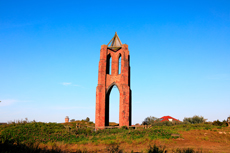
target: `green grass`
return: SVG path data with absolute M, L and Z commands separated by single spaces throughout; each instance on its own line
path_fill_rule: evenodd
M 217 128 L 217 126 L 208 124 L 181 124 L 179 125 L 173 126 L 172 128 L 178 131 L 182 131 L 197 130 L 211 130 L 215 128 Z
M 99 130 L 95 131 L 91 128 L 87 128 L 86 126 L 82 128 L 76 129 L 75 125 L 69 124 L 48 123 L 32 122 L 29 123 L 25 122 L 21 122 L 16 124 L 15 123 L 4 125 L 0 125 L 0 147 L 5 149 L 6 151 L 9 150 L 12 152 L 20 150 L 23 152 L 35 152 L 39 151 L 48 152 L 61 152 L 58 148 L 51 150 L 46 150 L 38 148 L 37 144 L 50 144 L 60 142 L 66 144 L 85 144 L 92 143 L 96 145 L 101 144 L 109 145 L 110 147 L 107 148 L 108 151 L 121 151 L 118 145 L 119 144 L 124 142 L 129 144 L 136 143 L 136 144 L 146 142 L 150 140 L 160 140 L 165 139 L 165 141 L 169 141 L 177 137 L 170 136 L 173 134 L 177 134 L 181 131 L 198 130 L 211 130 L 216 131 L 222 128 L 221 126 L 216 126 L 208 124 L 182 124 L 170 126 L 154 126 L 150 128 L 146 129 L 142 128 L 134 129 L 120 128 Z M 158 150 L 156 146 L 150 146 L 148 152 L 161 152 L 165 151 L 164 148 L 158 148 Z M 190 149 L 177 149 L 176 152 L 195 152 L 194 150 Z M 88 152 L 85 150 L 79 150 L 76 152 Z M 208 141 L 208 136 L 203 139 Z
M 35 123 L 28 123 L 22 124 L 24 123 L 15 124 L 11 124 L 1 131 L 1 135 L 0 135 L 2 143 L 3 142 L 7 140 L 10 142 L 22 143 L 36 143 L 34 142 L 44 143 L 56 141 L 62 141 L 69 142 L 74 141 L 76 140 L 75 135 L 72 135 L 71 132 L 73 131 L 68 132 L 64 126 L 64 125 L 53 123 L 47 123 L 49 124 L 43 123 L 39 123 L 33 122 Z
M 26 144 L 29 143 L 43 143 L 45 144 L 49 142 L 57 142 L 62 141 L 65 143 L 77 143 L 86 142 L 91 143 L 101 141 L 105 141 L 110 140 L 117 141 L 117 140 L 125 142 L 130 140 L 132 141 L 144 138 L 152 139 L 168 139 L 172 138 L 171 134 L 176 132 L 169 128 L 159 127 L 155 128 L 143 129 L 137 129 L 139 130 L 121 128 L 119 129 L 111 129 L 97 130 L 96 132 L 89 128 L 85 128 L 77 129 L 73 127 L 55 123 L 44 123 L 34 122 L 32 123 L 22 123 L 5 125 L 1 125 L 0 128 L 1 133 L 0 136 L 0 141 L 3 142 L 8 141 L 14 143 Z
M 220 128 L 220 127 L 208 124 L 182 124 L 171 126 L 154 126 L 150 128 L 146 129 L 141 128 L 139 129 L 132 129 L 120 128 L 99 130 L 95 131 L 91 128 L 85 128 L 87 127 L 76 129 L 75 126 L 59 124 L 57 123 L 48 123 L 32 122 L 28 123 L 24 122 L 20 122 L 22 123 L 14 124 L 0 125 L 0 142 L 4 143 L 6 141 L 12 143 L 22 144 L 35 143 L 41 143 L 46 144 L 49 142 L 63 142 L 67 144 L 77 143 L 81 144 L 92 143 L 107 143 L 106 141 L 119 143 L 120 142 L 124 142 L 131 143 L 135 141 L 138 142 L 142 140 L 170 139 L 174 138 L 171 134 L 177 134 L 181 131 L 198 130 L 211 130 L 214 128 Z

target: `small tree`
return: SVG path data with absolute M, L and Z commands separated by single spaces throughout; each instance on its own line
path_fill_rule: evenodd
M 185 118 L 184 117 L 183 122 L 188 123 L 194 124 L 201 123 L 205 122 L 205 121 L 204 117 L 195 115 L 195 116 L 189 118 Z
M 71 119 L 70 122 L 74 122 L 75 120 L 76 119 Z
M 153 122 L 160 121 L 158 118 L 152 116 L 145 118 L 145 119 L 142 123 L 142 125 L 150 125 L 155 123 Z
M 88 117 L 84 120 L 87 122 L 91 121 L 90 120 L 90 118 Z

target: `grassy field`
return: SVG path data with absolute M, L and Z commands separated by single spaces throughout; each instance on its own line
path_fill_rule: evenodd
M 224 127 L 207 124 L 183 124 L 171 126 L 154 126 L 148 129 L 140 128 L 135 129 L 123 127 L 121 128 L 98 130 L 96 131 L 92 128 L 94 123 L 78 122 L 79 121 L 71 123 L 65 124 L 52 123 L 28 122 L 15 123 L 4 125 L 0 125 L 0 145 L 3 150 L 0 152 L 8 152 L 13 149 L 24 152 L 42 152 L 115 152 L 130 152 L 134 151 L 143 152 L 154 152 L 154 149 L 161 153 L 164 149 L 173 152 L 183 152 L 184 148 L 191 151 L 202 149 L 203 148 L 195 148 L 191 145 L 184 145 L 180 143 L 184 141 L 185 137 L 192 136 L 188 139 L 194 140 L 194 144 L 198 142 L 200 143 L 204 142 L 215 143 L 222 143 L 230 145 L 230 131 L 228 127 Z M 81 126 L 80 128 L 76 128 L 76 124 Z M 218 134 L 221 132 L 225 132 L 225 134 Z M 178 145 L 178 149 L 174 147 Z M 191 148 L 187 148 L 191 146 Z

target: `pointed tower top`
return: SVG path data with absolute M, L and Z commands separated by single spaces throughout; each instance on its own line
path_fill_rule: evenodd
M 117 50 L 121 48 L 122 46 L 122 44 L 117 34 L 117 33 L 116 31 L 114 36 L 110 41 L 107 46 L 108 46 L 108 48 L 115 50 Z

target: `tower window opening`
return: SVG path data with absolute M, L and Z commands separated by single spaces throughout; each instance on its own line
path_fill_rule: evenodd
M 117 61 L 119 61 L 118 70 L 118 74 L 121 74 L 121 53 L 119 56 L 119 60 Z
M 106 74 L 110 74 L 111 75 L 112 59 L 110 54 L 108 54 L 107 57 L 107 63 L 106 70 Z

